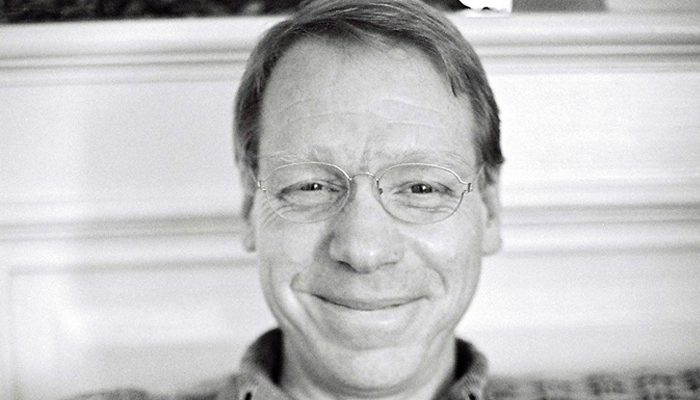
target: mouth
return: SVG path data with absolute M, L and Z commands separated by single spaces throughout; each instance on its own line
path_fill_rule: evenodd
M 371 291 L 330 293 L 321 291 L 312 294 L 307 292 L 304 301 L 308 313 L 315 326 L 335 341 L 339 341 L 344 346 L 352 346 L 358 348 L 374 348 L 390 346 L 413 330 L 420 329 L 419 321 L 423 320 L 422 316 L 429 308 L 423 303 L 428 300 L 427 296 L 386 294 L 382 297 L 378 294 Z
M 385 310 L 399 307 L 417 300 L 412 298 L 401 298 L 379 299 L 358 299 L 352 298 L 328 297 L 316 295 L 317 298 L 324 302 L 337 306 L 357 311 L 374 311 Z

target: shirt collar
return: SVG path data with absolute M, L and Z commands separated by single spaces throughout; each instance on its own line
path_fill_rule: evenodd
M 283 361 L 283 349 L 282 330 L 274 329 L 264 334 L 251 345 L 245 354 L 241 362 L 241 373 L 233 377 L 230 386 L 220 395 L 219 400 L 291 400 L 278 386 L 280 379 Z M 450 388 L 444 399 L 448 400 L 478 400 L 482 399 L 488 368 L 486 357 L 471 344 L 457 338 L 457 364 L 455 370 L 455 382 Z
M 486 386 L 488 371 L 488 362 L 485 356 L 470 343 L 457 338 L 457 364 L 455 370 L 455 382 L 450 388 L 448 392 L 447 399 L 452 400 L 479 400 L 483 398 L 484 387 Z

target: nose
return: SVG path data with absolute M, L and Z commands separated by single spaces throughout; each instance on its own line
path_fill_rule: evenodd
M 355 186 L 344 208 L 332 220 L 332 235 L 329 246 L 329 251 L 331 258 L 346 265 L 360 273 L 370 273 L 380 268 L 398 263 L 404 256 L 405 249 L 403 239 L 398 229 L 397 221 L 386 212 L 374 194 L 374 179 L 353 180 Z

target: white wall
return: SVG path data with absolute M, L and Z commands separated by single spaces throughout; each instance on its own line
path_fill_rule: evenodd
M 233 370 L 246 343 L 273 324 L 258 290 L 253 258 L 240 247 L 239 189 L 230 151 L 233 94 L 252 42 L 274 19 L 219 19 L 0 26 L 0 305 L 0 399 L 46 399 L 96 388 L 130 384 L 163 391 Z M 700 360 L 700 121 L 700 14 L 632 15 L 530 15 L 495 18 L 454 17 L 483 58 L 502 111 L 504 151 L 508 160 L 503 172 L 504 250 L 486 260 L 479 294 L 458 331 L 488 352 L 495 373 L 582 372 L 599 368 L 682 367 Z
M 696 12 L 700 10 L 700 4 L 695 0 L 667 0 L 663 1 L 655 0 L 606 0 L 606 5 L 608 10 L 615 12 L 667 12 L 690 11 Z

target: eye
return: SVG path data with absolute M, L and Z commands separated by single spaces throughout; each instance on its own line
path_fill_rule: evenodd
M 421 183 L 417 184 L 413 184 L 410 188 L 410 192 L 413 194 L 428 194 L 433 193 L 434 190 L 432 186 L 427 184 Z
M 395 196 L 411 197 L 418 198 L 436 197 L 448 195 L 452 192 L 449 186 L 437 182 L 415 181 L 410 182 L 405 182 L 390 189 L 390 193 Z
M 275 192 L 275 199 L 288 205 L 301 206 L 310 206 L 333 203 L 343 196 L 347 190 L 343 185 L 334 182 L 315 180 L 293 183 L 281 188 Z
M 425 181 L 417 180 L 419 181 L 409 181 L 392 188 L 387 188 L 386 197 L 383 198 L 386 204 L 393 208 L 405 211 L 410 209 L 427 211 L 442 210 L 447 205 L 453 203 L 456 197 L 454 191 L 450 189 L 447 185 L 437 182 Z
M 318 193 L 338 193 L 344 189 L 339 184 L 335 184 L 331 182 L 321 181 L 306 181 L 304 182 L 300 182 L 283 187 L 279 192 L 281 196 L 296 195 L 301 193 L 311 195 Z
M 318 182 L 307 182 L 309 183 L 304 183 L 299 185 L 298 190 L 305 191 L 317 191 L 322 190 L 324 189 L 324 185 Z

